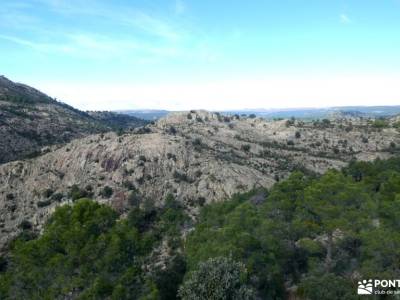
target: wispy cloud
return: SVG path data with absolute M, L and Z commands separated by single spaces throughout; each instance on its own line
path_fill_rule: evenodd
M 179 15 L 179 14 L 183 14 L 186 10 L 186 6 L 184 2 L 182 1 L 184 0 L 176 0 L 175 3 L 175 13 Z
M 175 29 L 167 22 L 159 18 L 156 18 L 145 13 L 140 11 L 137 11 L 126 14 L 109 14 L 108 17 L 118 21 L 122 22 L 127 25 L 131 25 L 149 34 L 173 41 L 176 41 L 180 39 L 182 34 Z
M 79 34 L 66 34 L 60 41 L 48 42 L 42 42 L 16 36 L 6 35 L 0 34 L 0 40 L 8 41 L 21 46 L 30 48 L 35 51 L 47 54 L 66 55 L 77 58 L 83 58 L 89 60 L 111 60 L 116 58 L 130 62 L 147 63 L 154 63 L 159 62 L 165 59 L 181 59 L 192 60 L 196 59 L 201 61 L 208 62 L 215 61 L 217 57 L 216 53 L 209 48 L 207 44 L 198 44 L 190 47 L 171 45 L 154 45 L 137 40 L 129 39 L 117 39 L 105 36 L 77 33 Z
M 131 7 L 115 7 L 111 8 L 107 6 L 106 2 L 87 0 L 89 1 L 63 0 L 34 0 L 50 9 L 54 12 L 60 14 L 72 16 L 75 15 L 101 18 L 123 26 L 131 26 L 133 29 L 140 30 L 145 33 L 161 38 L 174 41 L 179 39 L 182 33 L 172 24 L 173 22 L 164 18 L 150 14 L 140 9 L 134 9 Z M 181 9 L 184 9 L 182 5 Z
M 216 57 L 215 51 L 199 33 L 194 34 L 191 29 L 181 24 L 174 13 L 169 15 L 156 10 L 149 13 L 145 7 L 138 8 L 130 6 L 126 7 L 108 7 L 107 2 L 89 0 L 85 1 L 71 0 L 30 0 L 24 5 L 15 5 L 11 2 L 7 5 L 0 6 L 0 19 L 4 19 L 8 14 L 13 16 L 15 23 L 0 24 L 0 39 L 44 53 L 66 55 L 91 59 L 109 59 L 117 56 L 121 60 L 152 62 L 160 61 L 166 58 L 177 58 L 191 60 L 196 59 L 202 61 L 214 61 Z M 76 17 L 82 20 L 87 20 L 89 24 L 96 22 L 98 26 L 94 29 L 91 25 L 75 28 L 74 23 L 68 23 L 68 29 L 65 25 L 66 20 L 73 21 Z M 32 7 L 40 11 L 49 13 L 55 17 L 50 20 L 41 18 L 41 14 L 34 14 L 30 11 Z M 174 2 L 176 14 L 185 12 L 185 3 L 181 0 Z M 63 19 L 62 23 L 58 23 L 57 19 Z
M 339 19 L 340 17 L 340 22 L 343 24 L 347 24 L 352 23 L 352 21 L 348 16 L 347 14 L 342 13 L 341 15 L 340 13 Z
M 179 49 L 173 47 L 165 46 L 157 47 L 132 40 L 115 39 L 97 35 L 79 34 L 70 34 L 64 37 L 63 42 L 49 42 L 45 43 L 18 37 L 0 34 L 0 39 L 4 40 L 23 46 L 28 47 L 36 51 L 51 54 L 66 54 L 77 57 L 82 57 L 88 59 L 108 59 L 117 57 L 121 58 L 132 57 L 138 57 L 142 60 L 147 57 L 148 60 L 151 56 L 163 57 L 176 57 L 182 54 Z
M 76 49 L 66 44 L 41 43 L 13 36 L 5 35 L 0 35 L 0 39 L 15 43 L 20 45 L 25 46 L 37 51 L 44 52 L 73 53 Z

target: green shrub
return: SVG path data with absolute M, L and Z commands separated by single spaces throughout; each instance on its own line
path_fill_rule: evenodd
M 199 264 L 198 269 L 192 272 L 179 289 L 179 295 L 183 300 L 214 299 L 238 299 L 245 300 L 256 299 L 254 291 L 247 285 L 248 279 L 247 271 L 244 265 L 229 258 L 221 257 L 213 258 Z
M 251 147 L 251 145 L 249 144 L 244 144 L 246 145 L 242 145 L 241 148 L 243 151 L 248 152 L 250 151 Z
M 102 190 L 100 191 L 100 195 L 104 197 L 105 198 L 110 198 L 113 194 L 113 190 L 112 188 L 108 186 L 104 186 Z
M 58 201 L 61 201 L 64 196 L 62 193 L 54 193 L 51 197 L 52 200 L 60 202 Z
M 89 198 L 93 196 L 93 192 L 90 190 L 82 189 L 77 185 L 75 184 L 70 187 L 69 196 L 72 200 L 77 200 L 83 198 Z
M 51 200 L 44 200 L 42 201 L 38 201 L 37 206 L 40 208 L 45 207 L 51 205 L 52 201 L 51 203 Z

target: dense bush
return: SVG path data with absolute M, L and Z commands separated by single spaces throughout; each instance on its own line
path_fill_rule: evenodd
M 68 196 L 73 200 L 76 200 L 87 197 L 89 198 L 93 196 L 93 194 L 92 189 L 86 190 L 88 189 L 82 189 L 77 185 L 75 184 L 70 187 L 70 188 Z
M 105 198 L 109 198 L 111 197 L 113 193 L 113 189 L 112 188 L 108 186 L 104 186 L 100 193 L 100 195 L 104 197 Z
M 249 300 L 255 298 L 254 292 L 246 284 L 248 277 L 247 271 L 243 263 L 236 262 L 229 258 L 219 257 L 213 258 L 199 264 L 198 269 L 192 272 L 187 280 L 186 279 L 179 291 L 180 297 L 184 300 L 208 299 L 212 300 L 225 299 Z
M 251 148 L 251 145 L 249 144 L 245 144 L 241 146 L 241 149 L 246 152 L 249 152 Z

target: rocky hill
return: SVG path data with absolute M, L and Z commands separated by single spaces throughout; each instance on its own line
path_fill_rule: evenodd
M 308 172 L 322 173 L 331 168 L 338 168 L 347 164 L 351 159 L 370 160 L 380 157 L 388 157 L 397 151 L 400 140 L 398 129 L 391 126 L 380 128 L 374 127 L 370 120 L 345 118 L 332 121 L 326 120 L 310 123 L 305 123 L 294 120 L 268 121 L 256 118 L 229 117 L 201 111 L 171 114 L 155 123 L 121 135 L 114 133 L 98 134 L 75 140 L 60 148 L 34 159 L 7 163 L 0 166 L 0 248 L 19 232 L 22 224 L 30 224 L 35 228 L 40 228 L 56 206 L 81 197 L 91 197 L 101 202 L 109 204 L 123 214 L 129 208 L 136 205 L 162 204 L 167 195 L 171 194 L 183 204 L 190 215 L 196 216 L 199 207 L 206 203 L 223 200 L 238 192 L 243 192 L 256 187 L 269 187 L 275 182 L 285 177 L 292 171 L 298 169 Z
M 45 146 L 69 142 L 73 139 L 122 127 L 122 128 L 142 126 L 144 122 L 134 117 L 127 116 L 123 116 L 113 113 L 104 113 L 90 114 L 83 112 L 49 97 L 37 90 L 24 84 L 15 83 L 0 75 L 0 141 L 0 163 L 35 156 L 43 152 Z

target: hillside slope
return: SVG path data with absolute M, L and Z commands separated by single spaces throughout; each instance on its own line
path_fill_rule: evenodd
M 198 208 L 205 203 L 224 200 L 236 193 L 247 191 L 255 187 L 270 187 L 275 182 L 286 177 L 296 168 L 321 174 L 330 168 L 340 168 L 353 159 L 370 160 L 380 157 L 388 157 L 399 149 L 400 139 L 397 129 L 391 127 L 380 129 L 372 128 L 366 120 L 344 119 L 328 122 L 305 123 L 294 121 L 267 121 L 260 119 L 225 117 L 213 113 L 193 111 L 189 113 L 177 113 L 160 120 L 153 125 L 136 129 L 121 136 L 114 133 L 95 135 L 75 140 L 61 148 L 31 160 L 12 162 L 0 166 L 0 247 L 18 233 L 20 224 L 25 221 L 31 222 L 35 228 L 40 228 L 57 205 L 85 196 L 91 197 L 103 203 L 108 203 L 123 214 L 130 206 L 145 205 L 150 201 L 160 206 L 169 193 L 185 206 L 186 210 L 194 217 L 198 212 Z
M 44 146 L 69 142 L 73 139 L 78 138 L 92 134 L 111 130 L 117 127 L 133 127 L 142 126 L 144 122 L 134 117 L 126 116 L 121 117 L 119 114 L 107 113 L 107 119 L 98 114 L 93 115 L 83 112 L 63 103 L 57 101 L 35 89 L 26 85 L 15 83 L 0 75 L 0 141 L 0 163 L 35 156 L 42 152 Z

